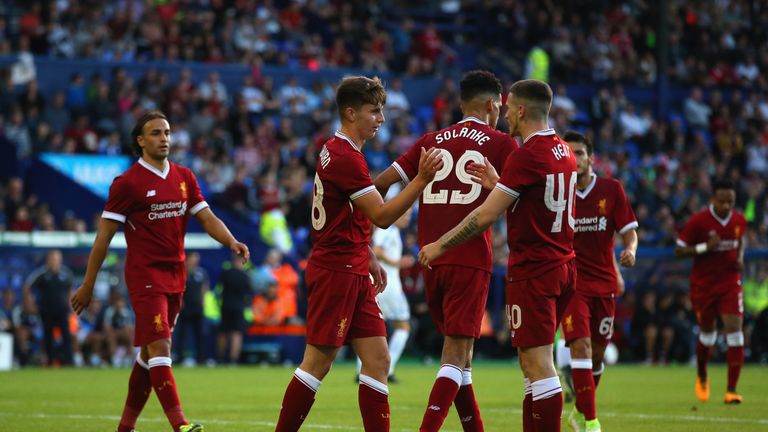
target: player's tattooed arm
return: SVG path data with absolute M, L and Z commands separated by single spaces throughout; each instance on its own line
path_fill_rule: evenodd
M 419 262 L 424 266 L 430 268 L 430 264 L 442 255 L 446 250 L 474 237 L 486 230 L 506 208 L 514 204 L 517 199 L 498 189 L 494 189 L 483 203 L 468 215 L 455 227 L 443 235 L 435 242 L 429 244 L 422 247 L 419 253 Z
M 477 209 L 469 214 L 460 224 L 443 236 L 444 239 L 441 242 L 441 248 L 445 250 L 464 242 L 474 237 L 485 230 L 489 226 L 481 226 L 478 220 L 478 212 Z

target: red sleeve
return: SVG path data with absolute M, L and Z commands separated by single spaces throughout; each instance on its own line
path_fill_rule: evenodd
M 186 168 L 189 186 L 188 199 L 188 205 L 190 209 L 190 214 L 194 216 L 196 214 L 200 211 L 208 207 L 209 207 L 203 196 L 198 182 L 194 173 L 190 170 Z
M 344 158 L 341 162 L 340 166 L 334 168 L 334 170 L 328 170 L 329 180 L 338 186 L 350 200 L 354 200 L 362 196 L 375 190 L 365 158 L 361 153 L 356 153 Z
M 698 219 L 696 215 L 693 215 L 688 221 L 683 228 L 678 237 L 677 244 L 684 247 L 692 246 L 698 243 L 697 238 L 697 234 L 699 230 L 697 222 Z
M 615 184 L 616 190 L 616 199 L 615 208 L 613 213 L 614 219 L 614 225 L 617 231 L 621 234 L 633 229 L 637 229 L 638 225 L 635 215 L 629 203 L 624 190 L 618 180 Z
M 404 153 L 395 161 L 392 165 L 400 176 L 403 182 L 408 183 L 418 174 L 418 169 L 421 151 L 420 149 L 424 147 L 428 137 L 433 134 L 425 134 L 418 140 Z
M 528 187 L 540 180 L 541 175 L 535 171 L 530 162 L 529 152 L 522 148 L 512 152 L 505 162 L 501 175 L 496 187 L 511 196 L 516 198 Z
M 102 214 L 102 218 L 114 220 L 125 224 L 127 218 L 132 212 L 135 207 L 135 202 L 131 192 L 133 188 L 131 188 L 126 177 L 121 175 L 114 179 L 110 188 L 106 205 Z

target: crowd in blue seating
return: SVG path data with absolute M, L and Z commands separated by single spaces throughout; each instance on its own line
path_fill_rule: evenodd
M 210 201 L 251 223 L 284 219 L 289 237 L 261 230 L 267 244 L 304 257 L 317 149 L 336 129 L 333 81 L 302 82 L 295 77 L 277 85 L 263 65 L 314 71 L 326 68 L 356 68 L 364 73 L 389 73 L 385 126 L 363 150 L 373 172 L 384 169 L 424 132 L 441 128 L 460 119 L 456 77 L 469 67 L 484 67 L 498 72 L 507 85 L 534 67 L 528 54 L 539 47 L 546 52 L 547 70 L 556 94 L 552 111 L 553 126 L 560 132 L 574 128 L 584 131 L 596 143 L 596 172 L 622 180 L 640 221 L 640 245 L 672 246 L 681 223 L 707 203 L 713 178 L 731 178 L 738 186 L 738 204 L 749 220 L 749 246 L 768 247 L 768 30 L 768 7 L 750 1 L 696 2 L 675 1 L 668 4 L 667 60 L 660 62 L 657 54 L 660 34 L 656 22 L 660 13 L 651 2 L 635 1 L 617 4 L 595 1 L 562 4 L 496 0 L 481 2 L 436 1 L 385 8 L 375 2 L 176 0 L 150 1 L 62 1 L 19 2 L 0 10 L 0 54 L 16 55 L 23 67 L 26 55 L 116 61 L 110 75 L 74 73 L 66 87 L 41 89 L 33 69 L 14 66 L 0 71 L 0 145 L 13 149 L 22 166 L 41 152 L 104 154 L 130 154 L 129 133 L 137 117 L 146 110 L 160 109 L 168 113 L 172 126 L 172 159 L 195 170 Z M 57 220 L 43 204 L 25 191 L 22 178 L 4 179 L 0 223 L 4 230 L 93 230 L 90 214 Z M 688 96 L 671 102 L 668 115 L 658 116 L 651 105 L 627 95 L 627 87 L 654 88 L 659 63 L 667 64 L 665 75 Z M 235 62 L 250 65 L 239 87 L 225 86 L 216 71 L 197 81 L 186 67 L 191 61 L 213 64 Z M 415 106 L 402 88 L 401 77 L 431 76 L 443 83 L 428 105 Z M 119 65 L 121 61 L 176 64 L 182 69 L 177 80 L 148 65 L 140 77 L 132 77 Z M 597 91 L 585 97 L 568 95 L 572 83 L 593 83 Z M 494 241 L 499 264 L 507 259 L 501 225 Z

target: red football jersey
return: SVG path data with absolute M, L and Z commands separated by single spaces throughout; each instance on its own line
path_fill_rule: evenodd
M 692 246 L 707 241 L 711 232 L 717 233 L 720 238 L 720 243 L 714 251 L 694 256 L 691 277 L 691 290 L 703 290 L 707 292 L 723 292 L 741 284 L 740 272 L 737 267 L 738 251 L 742 240 L 747 230 L 747 223 L 745 217 L 739 212 L 734 210 L 723 220 L 714 212 L 714 208 L 711 206 L 695 214 L 689 219 L 679 236 L 677 242 L 681 247 Z
M 185 287 L 184 240 L 189 218 L 208 206 L 201 193 L 197 180 L 191 170 L 169 162 L 165 171 L 160 171 L 140 158 L 133 166 L 113 180 L 102 217 L 123 223 L 127 247 L 125 271 L 129 289 L 133 295 L 150 289 L 156 292 L 183 292 Z
M 496 188 L 517 199 L 516 203 L 507 210 L 508 245 L 510 250 L 508 276 L 511 280 L 529 279 L 572 260 L 575 256 L 573 248 L 574 230 L 574 192 L 577 179 L 576 161 L 568 145 L 550 128 L 532 134 L 525 139 L 523 145 L 508 157 Z
M 471 162 L 480 163 L 487 157 L 496 170 L 500 172 L 510 152 L 517 147 L 517 143 L 507 134 L 497 131 L 484 122 L 474 117 L 469 117 L 456 124 L 434 133 L 426 133 L 392 164 L 406 184 L 417 175 L 421 148 L 429 149 L 433 147 L 441 148 L 444 165 L 421 195 L 418 217 L 418 245 L 423 246 L 435 241 L 459 223 L 485 200 L 489 192 L 472 181 L 466 170 L 467 165 Z M 434 261 L 432 265 L 450 264 L 472 267 L 490 271 L 492 263 L 490 228 L 482 235 L 447 251 L 444 255 Z
M 603 178 L 593 175 L 591 182 L 584 191 L 576 190 L 576 210 L 574 247 L 578 272 L 577 289 L 593 296 L 609 296 L 617 292 L 617 277 L 613 261 L 614 251 L 614 232 L 622 234 L 638 227 L 635 215 L 627 200 L 624 190 L 620 182 L 616 180 Z
M 364 155 L 359 150 L 348 137 L 337 131 L 334 137 L 326 142 L 319 155 L 314 183 L 313 207 L 311 216 L 313 249 L 309 259 L 310 263 L 327 269 L 364 275 L 368 275 L 369 243 L 371 223 L 364 213 L 354 208 L 352 201 L 375 190 Z

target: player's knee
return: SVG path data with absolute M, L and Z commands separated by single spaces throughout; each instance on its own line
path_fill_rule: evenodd
M 571 342 L 570 341 L 571 356 L 572 358 L 581 359 L 588 359 L 592 358 L 592 352 L 590 340 L 587 338 L 579 338 Z
M 391 358 L 388 352 L 385 352 L 380 355 L 372 356 L 366 356 L 361 358 L 362 365 L 363 369 L 370 370 L 378 371 L 382 371 L 386 374 L 389 369 Z

